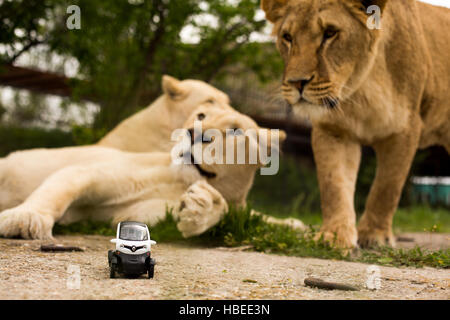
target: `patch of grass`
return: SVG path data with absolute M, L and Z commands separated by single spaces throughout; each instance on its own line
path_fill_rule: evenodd
M 312 257 L 334 259 L 343 259 L 344 255 L 340 251 L 333 248 L 323 241 L 314 241 L 312 238 L 312 232 L 304 233 L 300 233 L 286 226 L 276 225 L 266 223 L 261 216 L 251 214 L 251 207 L 241 208 L 240 209 L 230 206 L 230 210 L 219 223 L 219 224 L 199 237 L 201 240 L 231 247 L 250 245 L 257 251 L 262 252 L 304 257 Z
M 160 222 L 156 225 L 150 229 L 151 235 L 151 239 L 152 239 L 158 242 L 174 242 L 179 241 L 184 239 L 180 232 L 177 228 L 175 219 L 172 213 L 173 209 L 167 207 L 166 211 L 166 215 L 165 219 Z
M 112 227 L 111 222 L 107 222 L 93 221 L 89 220 L 87 221 L 83 221 L 72 223 L 68 225 L 64 225 L 56 224 L 53 229 L 53 234 L 60 235 L 85 234 L 91 234 L 109 236 L 115 236 L 116 230 Z
M 409 250 L 384 247 L 373 250 L 359 250 L 357 256 L 350 256 L 326 243 L 321 240 L 313 241 L 314 230 L 311 226 L 310 232 L 302 233 L 285 226 L 267 224 L 261 216 L 251 215 L 251 207 L 241 209 L 232 208 L 218 225 L 199 237 L 207 241 L 214 241 L 227 246 L 251 245 L 256 251 L 303 257 L 309 257 L 353 261 L 374 264 L 394 266 L 422 267 L 427 266 L 438 268 L 450 268 L 450 250 L 429 251 L 423 250 L 418 247 Z
M 280 218 L 293 217 L 301 220 L 308 225 L 321 225 L 322 221 L 320 201 L 320 195 L 315 166 L 311 159 L 303 157 L 299 158 L 285 154 L 280 158 L 279 171 L 276 176 L 265 176 L 257 174 L 252 188 L 248 196 L 248 200 L 255 210 Z M 400 208 L 394 217 L 394 231 L 399 232 L 420 232 L 434 230 L 434 232 L 450 232 L 450 208 L 436 208 L 417 204 L 417 200 L 412 196 L 410 183 L 406 183 L 400 202 Z M 368 149 L 364 154 L 359 173 L 354 202 L 356 210 L 359 214 L 364 211 L 366 200 L 376 172 L 376 159 L 373 151 Z M 420 157 L 416 157 L 416 164 L 422 161 Z M 422 175 L 412 170 L 411 175 Z
M 437 207 L 435 208 L 427 206 L 411 206 L 409 207 L 399 208 L 394 217 L 393 226 L 395 233 L 406 232 L 425 232 L 450 233 L 450 210 L 442 207 L 441 208 Z M 274 204 L 273 205 L 255 206 L 255 210 L 260 211 L 279 218 L 294 217 L 299 219 L 307 225 L 322 225 L 322 217 L 320 212 L 306 212 L 293 210 Z
M 358 261 L 368 263 L 399 267 L 400 266 L 422 267 L 427 266 L 437 268 L 450 268 L 450 250 L 428 251 L 422 250 L 419 246 L 412 249 L 395 249 L 388 247 L 383 247 L 376 250 L 361 250 L 361 255 L 358 259 Z
M 417 247 L 413 249 L 396 249 L 385 247 L 374 250 L 360 250 L 356 256 L 348 255 L 321 240 L 317 241 L 313 240 L 314 230 L 312 226 L 308 232 L 301 233 L 286 226 L 269 224 L 260 216 L 251 214 L 252 209 L 249 205 L 245 208 L 237 208 L 230 206 L 230 210 L 216 226 L 200 236 L 188 239 L 184 239 L 176 227 L 176 222 L 171 210 L 167 210 L 166 219 L 162 221 L 151 229 L 152 238 L 159 242 L 176 242 L 180 241 L 208 245 L 235 247 L 240 246 L 249 246 L 256 251 L 283 255 L 303 257 L 311 257 L 327 259 L 352 261 L 373 264 L 392 266 L 422 267 L 427 266 L 437 268 L 450 268 L 450 249 L 435 251 L 426 251 Z M 109 223 L 81 222 L 66 226 L 55 225 L 54 234 L 70 234 L 77 233 L 88 234 L 115 235 L 115 231 Z
M 87 220 L 69 224 L 67 225 L 55 224 L 53 231 L 53 235 L 75 235 L 80 234 L 99 235 L 116 237 L 116 228 L 111 221 L 104 222 Z M 176 226 L 176 222 L 172 214 L 172 209 L 167 209 L 166 216 L 164 220 L 163 220 L 155 226 L 151 228 L 151 238 L 156 241 L 172 242 L 184 239 Z
M 394 217 L 394 228 L 396 232 L 439 232 L 446 233 L 450 232 L 450 210 L 443 208 L 433 208 L 426 206 L 416 206 L 412 207 L 399 209 Z

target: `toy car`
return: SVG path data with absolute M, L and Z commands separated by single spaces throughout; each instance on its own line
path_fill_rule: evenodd
M 147 225 L 139 222 L 126 221 L 124 222 L 120 222 L 117 227 L 117 238 L 110 241 L 116 245 L 115 250 L 108 250 L 108 259 L 110 270 L 110 278 L 115 278 L 117 273 L 123 274 L 127 276 L 138 276 L 147 273 L 149 279 L 154 277 L 154 268 L 156 261 L 151 258 L 151 245 L 155 245 L 157 243 L 150 239 L 150 233 Z

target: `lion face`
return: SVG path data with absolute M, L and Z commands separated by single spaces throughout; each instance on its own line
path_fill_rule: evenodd
M 366 25 L 368 17 L 365 12 L 367 5 L 378 4 L 383 10 L 386 0 L 361 1 L 357 0 L 262 0 L 262 7 L 266 14 L 267 19 L 274 23 L 274 33 L 277 37 L 277 45 L 285 64 L 282 91 L 284 98 L 300 112 L 310 117 L 318 116 L 336 108 L 358 88 L 372 67 L 380 32 L 379 30 L 369 30 Z
M 268 164 L 275 149 L 278 157 L 278 146 L 287 136 L 281 130 L 278 137 L 271 138 L 272 131 L 258 126 L 251 118 L 236 111 L 230 107 L 225 108 L 207 103 L 200 106 L 196 109 L 185 123 L 184 128 L 189 138 L 189 149 L 187 157 L 191 160 L 189 166 L 194 166 L 198 173 L 223 195 L 229 201 L 234 201 L 240 203 L 245 200 L 246 195 L 252 184 L 256 170 Z

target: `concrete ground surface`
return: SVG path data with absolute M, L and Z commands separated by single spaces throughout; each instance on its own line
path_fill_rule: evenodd
M 179 244 L 159 244 L 153 247 L 152 255 L 157 261 L 154 279 L 148 279 L 144 276 L 136 279 L 109 279 L 109 271 L 107 259 L 107 250 L 113 248 L 109 237 L 95 236 L 57 236 L 54 243 L 83 247 L 85 252 L 46 253 L 39 250 L 41 244 L 49 242 L 22 240 L 0 239 L 0 299 L 441 299 L 450 300 L 450 270 L 383 267 L 379 266 L 381 287 L 378 291 L 365 288 L 368 277 L 368 265 L 360 263 L 273 255 L 227 248 L 209 248 L 195 247 Z M 358 287 L 360 291 L 330 291 L 306 287 L 303 280 L 308 277 L 316 277 L 324 280 L 343 283 Z M 407 234 L 405 242 L 400 242 L 398 246 L 408 246 L 413 245 L 408 238 L 416 238 L 425 242 L 431 239 L 426 235 Z M 449 235 L 431 235 L 438 237 L 431 240 L 431 248 L 437 244 L 448 247 Z M 78 282 L 77 269 L 80 276 Z

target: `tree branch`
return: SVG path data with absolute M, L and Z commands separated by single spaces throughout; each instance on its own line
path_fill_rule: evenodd
M 131 107 L 136 107 L 140 102 L 146 77 L 149 71 L 151 66 L 159 44 L 163 38 L 165 31 L 165 19 L 164 10 L 162 7 L 158 15 L 160 20 L 157 28 L 152 39 L 149 43 L 145 51 L 146 53 L 144 59 L 144 66 L 137 79 L 136 80 L 136 89 L 131 103 Z
M 32 40 L 19 51 L 12 57 L 9 59 L 8 59 L 7 63 L 12 65 L 22 54 L 31 49 L 31 48 L 41 44 L 45 43 L 45 40 L 40 40 L 34 39 L 36 40 Z

